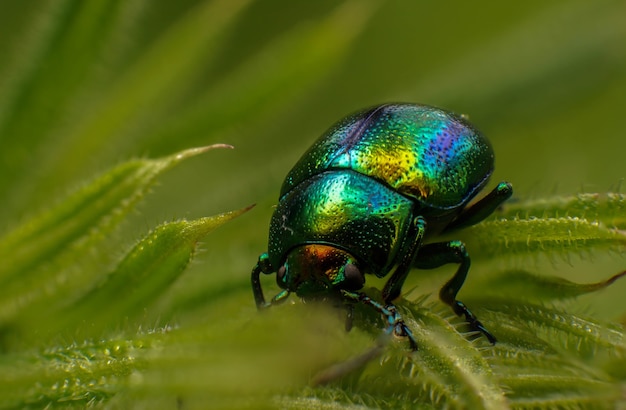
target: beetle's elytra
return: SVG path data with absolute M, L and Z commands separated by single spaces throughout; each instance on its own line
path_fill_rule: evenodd
M 336 298 L 349 303 L 365 303 L 387 317 L 389 332 L 409 337 L 413 349 L 416 345 L 411 334 L 391 302 L 400 295 L 403 284 L 411 268 L 430 269 L 450 263 L 460 264 L 457 272 L 441 289 L 439 296 L 458 315 L 464 315 L 472 329 L 482 332 L 492 344 L 495 338 L 456 296 L 464 282 L 470 266 L 470 258 L 461 241 L 425 243 L 425 239 L 480 222 L 512 195 L 512 186 L 502 181 L 488 194 L 470 206 L 466 206 L 485 186 L 494 169 L 494 154 L 489 141 L 465 119 L 441 109 L 417 104 L 386 104 L 373 107 L 347 117 L 330 128 L 302 157 L 286 177 L 270 225 L 268 252 L 261 255 L 252 272 L 252 284 L 256 305 L 261 309 L 284 300 L 292 291 L 302 298 Z M 383 302 L 378 303 L 360 291 L 365 282 L 365 273 L 383 277 L 391 274 L 382 292 Z M 282 291 L 267 304 L 260 283 L 260 274 L 275 273 Z

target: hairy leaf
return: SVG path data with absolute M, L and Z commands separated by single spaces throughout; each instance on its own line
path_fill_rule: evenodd
M 0 322 L 11 322 L 19 315 L 27 313 L 30 305 L 35 304 L 39 307 L 50 304 L 57 304 L 67 298 L 67 289 L 75 289 L 93 280 L 100 272 L 77 271 L 73 268 L 83 253 L 87 253 L 121 222 L 154 183 L 157 176 L 185 159 L 214 148 L 230 147 L 226 145 L 214 145 L 202 148 L 190 149 L 161 159 L 141 159 L 125 162 L 96 178 L 53 206 L 36 215 L 0 238 L 0 258 L 3 262 L 0 266 Z

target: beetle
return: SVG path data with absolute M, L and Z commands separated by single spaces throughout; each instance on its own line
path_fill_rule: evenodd
M 353 114 L 338 122 L 319 138 L 288 173 L 281 188 L 278 204 L 271 219 L 267 252 L 260 256 L 250 275 L 256 304 L 259 310 L 284 301 L 292 292 L 304 299 L 335 299 L 349 306 L 359 302 L 372 307 L 387 319 L 387 333 L 408 337 L 412 348 L 416 350 L 416 342 L 393 305 L 411 268 L 431 269 L 452 263 L 460 265 L 455 274 L 440 290 L 439 298 L 459 316 L 463 315 L 472 330 L 480 332 L 494 345 L 497 340 L 456 296 L 465 281 L 470 265 L 470 257 L 461 241 L 433 242 L 432 237 L 481 222 L 513 194 L 511 183 L 502 182 L 480 200 L 469 203 L 485 187 L 494 169 L 494 152 L 487 138 L 464 118 L 442 109 L 422 104 L 396 103 L 375 106 Z M 366 273 L 380 278 L 390 275 L 382 291 L 382 303 L 374 300 L 362 292 Z M 260 280 L 260 274 L 276 274 L 276 281 L 283 290 L 266 303 Z M 352 326 L 350 308 L 346 329 Z

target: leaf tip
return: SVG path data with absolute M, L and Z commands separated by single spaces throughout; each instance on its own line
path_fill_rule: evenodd
M 223 148 L 234 149 L 233 145 L 222 143 L 219 143 L 206 146 L 187 149 L 175 154 L 175 160 L 181 160 L 201 154 L 214 149 Z
M 624 276 L 626 276 L 626 270 L 623 271 L 612 276 L 608 279 L 605 281 L 600 283 L 599 286 L 601 288 L 607 287 L 619 279 Z

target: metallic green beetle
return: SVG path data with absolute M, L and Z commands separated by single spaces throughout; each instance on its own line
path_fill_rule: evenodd
M 470 258 L 462 241 L 428 242 L 433 236 L 477 223 L 489 215 L 512 194 L 512 186 L 506 182 L 499 183 L 494 190 L 470 206 L 467 205 L 486 184 L 494 168 L 494 155 L 490 143 L 478 130 L 463 118 L 441 109 L 419 104 L 386 104 L 373 107 L 347 117 L 328 130 L 303 156 L 289 173 L 283 183 L 278 204 L 270 223 L 268 252 L 261 255 L 252 272 L 252 286 L 257 307 L 261 309 L 285 300 L 292 291 L 302 298 L 338 299 L 348 303 L 364 303 L 382 313 L 388 322 L 387 332 L 409 337 L 412 348 L 417 348 L 413 336 L 398 314 L 392 302 L 400 295 L 402 286 L 411 268 L 430 269 L 450 263 L 460 264 L 456 274 L 442 287 L 439 296 L 458 315 L 464 315 L 472 329 L 483 333 L 492 344 L 497 340 L 456 296 L 464 282 L 470 266 Z M 358 291 L 364 286 L 366 273 L 384 277 L 391 273 L 382 292 L 383 304 Z M 270 274 L 276 272 L 278 286 L 284 289 L 267 304 L 261 288 L 260 273 Z

